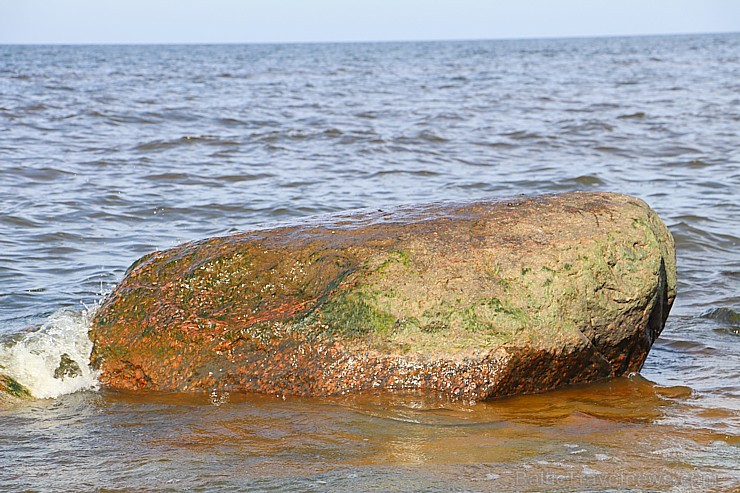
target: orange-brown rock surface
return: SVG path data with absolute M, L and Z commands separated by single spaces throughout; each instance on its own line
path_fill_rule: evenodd
M 92 363 L 101 369 L 101 383 L 115 388 L 184 391 L 254 391 L 276 394 L 323 395 L 370 389 L 419 389 L 476 400 L 517 393 L 542 391 L 566 384 L 591 381 L 639 370 L 663 326 L 676 293 L 675 255 L 672 237 L 657 215 L 640 199 L 612 193 L 570 193 L 490 202 L 444 203 L 329 216 L 291 225 L 192 242 L 146 256 L 135 263 L 96 314 L 90 334 L 94 344 Z

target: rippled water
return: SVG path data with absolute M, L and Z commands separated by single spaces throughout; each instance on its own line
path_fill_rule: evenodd
M 655 344 L 640 377 L 474 405 L 436 400 L 424 395 L 364 395 L 318 400 L 248 396 L 133 395 L 104 391 L 77 392 L 0 410 L 0 489 L 10 491 L 232 491 L 236 489 L 280 491 L 332 490 L 467 491 L 731 491 L 740 488 L 740 198 L 740 34 L 671 37 L 418 43 L 214 46 L 0 46 L 0 364 L 16 376 L 25 372 L 52 396 L 55 379 L 46 378 L 63 352 L 84 351 L 85 313 L 140 255 L 188 240 L 321 213 L 410 202 L 583 190 L 615 190 L 645 199 L 672 229 L 678 248 L 679 295 L 663 335 Z M 95 384 L 89 375 L 57 393 Z

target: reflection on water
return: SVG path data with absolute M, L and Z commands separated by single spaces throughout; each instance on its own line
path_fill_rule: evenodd
M 642 489 L 665 491 L 726 491 L 740 480 L 737 461 L 740 438 L 740 413 L 728 410 L 700 412 L 688 387 L 663 387 L 636 376 L 540 394 L 473 404 L 451 401 L 426 394 L 369 393 L 329 399 L 278 398 L 245 394 L 230 394 L 228 401 L 213 405 L 208 396 L 183 394 L 76 393 L 56 400 L 37 401 L 0 413 L 9 426 L 0 431 L 0 443 L 15 443 L 4 451 L 16 465 L 1 478 L 8 488 L 19 488 L 31 475 L 40 490 L 99 488 L 114 488 L 123 477 L 128 489 L 167 491 L 195 490 L 224 491 L 247 487 L 256 490 L 296 491 L 314 487 L 329 491 L 385 489 L 404 491 L 460 489 L 534 491 L 561 487 L 619 491 Z M 54 457 L 56 472 L 42 467 L 48 457 Z M 76 470 L 77 475 L 59 474 L 66 467 Z M 695 422 L 690 427 L 680 425 L 687 416 Z

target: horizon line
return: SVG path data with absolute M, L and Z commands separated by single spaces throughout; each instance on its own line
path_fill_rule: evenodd
M 545 36 L 538 36 L 475 38 L 450 38 L 390 39 L 325 40 L 283 41 L 165 41 L 97 42 L 93 41 L 75 42 L 10 42 L 0 41 L 0 46 L 165 46 L 244 45 L 287 45 L 310 44 L 337 44 L 414 43 L 463 42 L 508 41 L 564 40 L 589 39 L 626 38 L 687 36 L 694 35 L 700 36 L 709 35 L 725 35 L 740 34 L 740 31 L 693 31 L 689 32 L 612 34 Z

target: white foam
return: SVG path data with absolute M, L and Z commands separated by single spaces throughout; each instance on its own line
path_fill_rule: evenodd
M 93 345 L 88 336 L 90 322 L 95 308 L 78 311 L 64 310 L 54 313 L 41 328 L 27 334 L 17 342 L 0 346 L 0 363 L 3 367 L 2 371 L 12 377 L 27 388 L 35 398 L 53 398 L 78 391 L 98 388 L 98 373 L 90 368 L 89 363 Z M 64 353 L 79 366 L 79 375 L 55 378 L 54 374 L 60 366 Z

